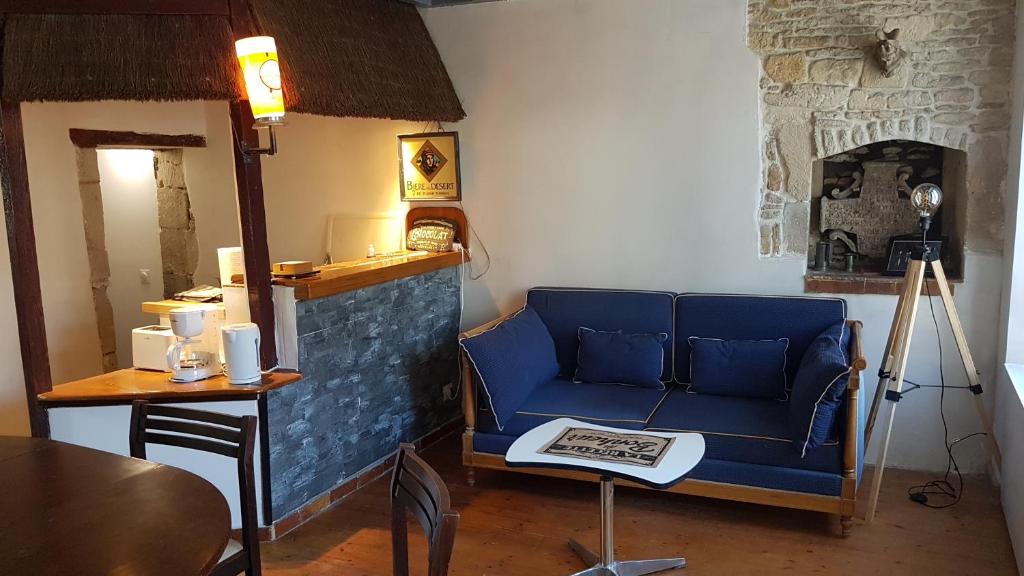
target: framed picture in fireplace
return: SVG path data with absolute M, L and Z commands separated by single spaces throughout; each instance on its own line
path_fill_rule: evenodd
M 885 276 L 901 276 L 906 273 L 913 249 L 921 244 L 921 234 L 908 234 L 890 237 L 885 269 L 881 273 Z M 940 259 L 945 256 L 944 250 L 946 243 L 946 238 L 927 239 L 928 248 L 939 255 Z M 932 272 L 929 267 L 926 271 L 926 275 L 932 276 Z
M 399 135 L 401 200 L 406 202 L 419 201 L 461 201 L 461 189 L 458 132 L 438 132 L 403 135 Z

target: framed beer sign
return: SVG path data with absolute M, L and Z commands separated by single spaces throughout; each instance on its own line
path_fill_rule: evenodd
M 458 132 L 439 132 L 437 133 L 424 133 L 399 136 L 400 152 L 401 201 L 461 201 Z

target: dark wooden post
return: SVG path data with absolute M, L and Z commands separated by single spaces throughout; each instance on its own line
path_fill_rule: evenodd
M 253 128 L 254 120 L 248 101 L 241 100 L 230 103 L 231 126 L 235 136 L 234 159 L 247 287 L 252 321 L 259 325 L 261 336 L 261 365 L 265 370 L 277 365 L 275 323 L 272 295 L 270 260 L 267 238 L 265 207 L 260 154 L 245 154 L 242 147 L 259 147 L 258 132 Z M 247 0 L 230 0 L 232 30 L 235 40 L 253 35 L 256 28 Z M 240 87 L 240 93 L 244 95 L 244 88 Z
M 38 402 L 37 395 L 51 390 L 52 386 L 33 222 L 20 103 L 3 101 L 0 105 L 2 120 L 2 138 L 0 144 L 0 183 L 2 187 L 14 293 L 25 387 L 32 435 L 44 438 L 49 437 L 49 424 L 47 414 Z

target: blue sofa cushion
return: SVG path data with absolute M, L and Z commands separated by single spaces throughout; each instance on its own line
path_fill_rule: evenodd
M 643 429 L 659 404 L 663 401 L 668 392 L 654 389 L 607 384 L 579 383 L 559 378 L 538 386 L 513 415 L 505 420 L 503 429 L 498 430 L 493 418 L 480 413 L 476 430 L 486 433 L 498 433 L 511 436 L 518 436 L 538 426 L 556 418 L 569 417 L 592 423 L 635 430 Z
M 516 416 L 537 417 L 544 419 L 521 432 L 509 429 L 511 433 L 521 433 L 551 419 L 562 417 L 568 417 L 610 426 L 615 426 L 642 430 L 666 395 L 666 391 L 649 388 L 618 386 L 613 384 L 581 383 L 563 379 L 556 379 L 539 386 L 516 411 Z
M 627 334 L 620 331 L 598 331 L 585 327 L 579 327 L 579 347 L 574 381 L 581 382 L 615 384 L 623 384 L 665 390 L 665 385 L 660 379 L 663 369 L 665 352 L 663 347 L 669 338 L 668 334 Z
M 771 399 L 744 398 L 687 393 L 678 386 L 665 399 L 649 422 L 646 429 L 660 431 L 697 432 L 704 435 L 707 459 L 782 467 L 838 474 L 842 473 L 842 447 L 834 435 L 819 449 L 802 458 L 793 450 L 790 435 L 788 404 Z
M 510 418 L 537 386 L 552 379 L 559 371 L 553 341 L 545 325 L 531 307 L 526 306 L 513 316 L 485 332 L 462 340 L 461 344 L 475 369 L 494 415 L 498 429 L 502 430 L 506 420 Z
M 848 385 L 852 369 L 847 354 L 849 331 L 845 322 L 837 322 L 825 330 L 813 341 L 805 352 L 792 389 L 789 411 L 792 441 L 802 457 L 824 444 L 834 427 L 835 418 Z
M 687 338 L 692 336 L 730 340 L 759 340 L 789 338 L 790 343 L 787 353 L 787 381 L 792 384 L 804 352 L 819 333 L 839 320 L 846 320 L 845 300 L 834 298 L 788 297 L 699 294 L 680 294 L 675 301 L 675 377 L 677 382 L 688 383 L 690 372 L 690 346 Z
M 709 338 L 689 337 L 691 351 L 690 366 L 691 373 L 689 391 L 695 393 L 754 398 L 764 398 L 786 400 L 786 352 L 790 341 L 786 338 L 774 340 L 724 340 Z
M 579 341 L 578 328 L 582 326 L 601 331 L 622 331 L 626 333 L 669 334 L 669 339 L 663 343 L 664 355 L 661 379 L 665 383 L 672 379 L 673 293 L 663 292 L 569 288 L 533 288 L 528 292 L 527 301 L 529 306 L 535 309 L 548 328 L 555 343 L 556 354 L 560 368 L 559 375 L 570 380 L 576 372 Z

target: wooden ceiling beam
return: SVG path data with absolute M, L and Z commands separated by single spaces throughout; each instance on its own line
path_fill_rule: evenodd
M 228 0 L 45 0 L 0 0 L 0 13 L 9 14 L 58 14 L 81 15 L 191 15 L 230 16 Z
M 162 134 L 139 133 L 128 131 L 111 131 L 70 128 L 69 133 L 70 140 L 77 148 L 135 148 L 156 149 L 179 148 L 205 148 L 207 144 L 206 137 L 201 135 L 187 134 L 168 135 Z

